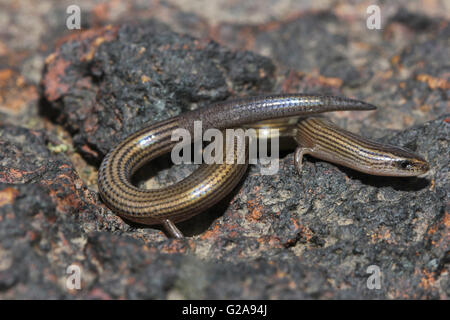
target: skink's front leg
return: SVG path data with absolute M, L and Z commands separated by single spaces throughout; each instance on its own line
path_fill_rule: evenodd
M 314 149 L 312 148 L 298 147 L 297 148 L 294 155 L 294 165 L 296 168 L 300 177 L 302 174 L 302 168 L 303 164 L 302 160 L 304 155 L 307 154 L 313 153 L 314 151 Z

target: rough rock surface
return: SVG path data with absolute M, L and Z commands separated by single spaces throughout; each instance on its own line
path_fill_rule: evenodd
M 140 26 L 126 25 L 81 35 L 77 40 L 68 41 L 47 60 L 47 72 L 44 77 L 45 96 L 59 112 L 61 116 L 58 120 L 75 133 L 74 139 L 75 145 L 81 150 L 89 150 L 97 160 L 102 158 L 111 147 L 126 136 L 136 131 L 145 125 L 177 114 L 196 103 L 223 100 L 235 92 L 243 94 L 259 91 L 270 91 L 273 80 L 274 67 L 270 60 L 249 52 L 231 51 L 210 40 L 200 40 L 187 36 L 182 36 L 168 30 L 167 26 L 157 23 L 147 23 Z
M 157 5 L 147 12 L 133 3 L 125 11 L 145 19 L 156 16 L 178 31 L 185 31 L 198 37 L 176 33 L 162 22 L 124 23 L 101 27 L 102 22 L 119 22 L 122 12 L 112 4 L 99 4 L 85 16 L 94 28 L 62 37 L 54 48 L 55 38 L 40 35 L 47 49 L 34 42 L 35 53 L 28 55 L 14 55 L 24 49 L 10 38 L 0 38 L 0 64 L 21 66 L 0 71 L 0 298 L 156 298 L 161 299 L 192 298 L 269 299 L 329 298 L 447 299 L 449 295 L 449 263 L 450 217 L 448 211 L 449 169 L 449 74 L 448 65 L 450 30 L 446 18 L 390 7 L 383 30 L 373 32 L 355 27 L 358 15 L 350 8 L 335 5 L 325 10 L 304 10 L 247 25 L 244 19 L 214 23 L 186 9 Z M 328 92 L 361 98 L 381 107 L 375 112 L 330 114 L 340 125 L 387 142 L 415 150 L 430 162 L 431 169 L 427 177 L 406 179 L 373 177 L 307 157 L 301 178 L 294 170 L 292 152 L 282 154 L 278 175 L 262 176 L 258 166 L 252 166 L 234 193 L 209 210 L 179 225 L 188 238 L 182 240 L 168 239 L 162 230 L 128 224 L 104 206 L 97 195 L 95 181 L 96 167 L 103 156 L 117 141 L 147 123 L 159 120 L 233 96 L 282 91 L 291 92 Z M 141 171 L 140 182 L 153 187 L 179 180 L 193 168 L 170 168 L 165 157 Z M 67 268 L 72 265 L 80 266 L 82 273 L 80 290 L 66 288 Z M 374 265 L 381 270 L 381 288 L 372 290 L 367 287 L 368 267 Z M 41 80 L 36 66 L 42 65 L 45 52 L 51 53 L 45 60 L 45 70 Z M 51 12 L 37 17 L 51 22 Z M 209 36 L 235 50 L 205 38 Z M 36 87 L 41 81 L 41 96 Z M 36 40 L 24 37 L 29 44 Z

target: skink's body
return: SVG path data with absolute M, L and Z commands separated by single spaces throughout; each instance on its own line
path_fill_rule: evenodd
M 247 98 L 214 104 L 206 108 L 193 111 L 150 125 L 125 139 L 106 155 L 100 167 L 98 181 L 100 194 L 105 203 L 115 212 L 125 218 L 142 224 L 163 224 L 175 236 L 181 235 L 173 223 L 185 220 L 203 211 L 219 201 L 235 187 L 247 168 L 247 164 L 222 164 L 202 165 L 188 177 L 178 183 L 161 189 L 149 190 L 138 188 L 131 184 L 130 179 L 134 172 L 148 161 L 170 151 L 176 142 L 171 141 L 172 132 L 180 127 L 193 133 L 194 121 L 202 121 L 202 129 L 216 128 L 221 129 L 237 127 L 266 120 L 300 116 L 309 116 L 325 112 L 344 110 L 373 110 L 374 106 L 360 101 L 339 97 L 315 95 L 286 94 Z M 235 149 L 235 158 L 246 150 Z M 351 157 L 352 150 L 342 151 Z

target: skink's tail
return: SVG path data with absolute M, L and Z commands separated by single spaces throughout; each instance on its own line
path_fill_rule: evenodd
M 337 96 L 329 96 L 325 95 L 323 96 L 317 96 L 317 98 L 321 100 L 324 106 L 327 106 L 330 110 L 327 111 L 350 110 L 374 110 L 378 108 L 376 106 L 363 101 Z

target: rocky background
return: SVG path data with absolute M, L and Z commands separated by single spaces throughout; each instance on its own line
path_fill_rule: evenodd
M 120 298 L 181 299 L 303 299 L 447 299 L 449 295 L 449 238 L 450 216 L 448 212 L 449 169 L 450 17 L 449 1 L 434 0 L 384 2 L 364 1 L 303 1 L 285 0 L 237 1 L 178 0 L 154 1 L 0 1 L 0 299 L 116 299 Z M 187 238 L 180 240 L 168 238 L 161 228 L 133 225 L 123 221 L 103 205 L 97 193 L 96 176 L 101 157 L 119 140 L 144 125 L 220 100 L 266 92 L 304 92 L 329 93 L 358 98 L 379 106 L 375 112 L 342 112 L 329 115 L 336 123 L 360 134 L 413 149 L 430 161 L 431 169 L 426 178 L 387 178 L 370 176 L 307 157 L 302 178 L 295 172 L 292 150 L 283 152 L 278 175 L 264 177 L 257 166 L 252 166 L 234 193 L 209 210 L 180 225 Z M 151 163 L 137 174 L 136 184 L 152 187 L 177 181 L 192 171 L 192 167 L 171 167 L 165 157 Z M 75 3 L 81 8 L 81 31 L 66 29 L 66 8 Z M 382 30 L 369 30 L 366 26 L 367 6 L 377 4 L 381 7 Z M 381 272 L 380 289 L 369 289 L 367 283 L 370 265 L 378 266 Z M 66 286 L 73 265 L 81 269 L 81 289 L 71 289 Z

